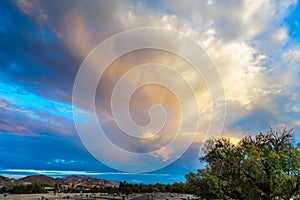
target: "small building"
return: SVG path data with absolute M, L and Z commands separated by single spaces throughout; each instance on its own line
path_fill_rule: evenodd
M 48 193 L 55 193 L 55 188 L 53 187 L 46 187 L 48 186 L 44 187 L 45 191 L 46 189 Z

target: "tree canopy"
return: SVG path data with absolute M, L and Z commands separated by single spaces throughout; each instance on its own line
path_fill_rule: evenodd
M 215 198 L 222 199 L 261 199 L 270 200 L 275 198 L 284 199 L 289 199 L 293 196 L 300 194 L 300 158 L 299 145 L 294 145 L 294 133 L 293 129 L 282 128 L 278 129 L 269 128 L 266 133 L 260 132 L 254 136 L 249 136 L 244 138 L 236 145 L 230 142 L 230 139 L 225 138 L 211 139 L 205 142 L 203 150 L 205 155 L 200 158 L 200 161 L 206 163 L 205 168 L 199 169 L 197 173 L 190 172 L 186 176 L 188 188 L 194 193 L 204 198 L 211 199 Z

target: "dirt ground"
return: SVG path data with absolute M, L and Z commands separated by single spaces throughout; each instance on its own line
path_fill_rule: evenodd
M 4 195 L 2 193 L 0 196 L 0 200 L 60 200 L 64 199 L 81 200 L 103 199 L 108 200 L 122 200 L 123 198 L 126 200 L 189 200 L 198 199 L 196 198 L 191 197 L 190 199 L 191 195 L 180 194 L 158 193 L 154 195 L 152 194 L 142 194 L 130 195 L 122 198 L 121 196 L 113 196 L 100 194 L 84 193 L 81 197 L 79 193 L 75 194 L 63 194 L 59 193 L 55 195 L 51 194 L 47 193 L 49 194 L 8 194 L 5 199 Z M 96 197 L 98 198 L 93 198 Z

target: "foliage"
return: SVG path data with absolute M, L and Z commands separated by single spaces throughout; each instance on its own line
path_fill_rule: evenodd
M 44 188 L 44 186 L 38 183 L 30 183 L 32 184 L 24 185 L 19 185 L 13 186 L 13 188 L 9 190 L 9 193 L 16 194 L 28 194 L 43 193 L 47 192 Z
M 187 191 L 186 186 L 184 183 L 180 182 L 176 182 L 172 184 L 164 184 L 160 183 L 152 184 L 144 184 L 142 183 L 138 184 L 128 183 L 124 181 L 120 183 L 118 188 L 116 187 L 109 187 L 111 186 L 103 187 L 97 187 L 91 188 L 88 192 L 96 193 L 101 192 L 99 193 L 118 194 L 126 194 L 124 195 L 143 193 L 167 192 L 174 193 L 183 193 Z M 77 192 L 74 190 L 67 190 L 63 192 Z
M 185 189 L 185 184 L 181 182 L 176 182 L 172 184 L 169 184 L 165 185 L 160 183 L 152 184 L 134 184 L 128 183 L 124 181 L 125 182 L 121 182 L 119 186 L 119 192 L 123 194 L 127 194 L 138 193 L 159 192 L 181 193 L 185 192 L 186 188 Z
M 225 199 L 264 199 L 269 200 L 278 197 L 282 199 L 289 199 L 293 196 L 300 194 L 300 153 L 298 147 L 293 144 L 293 129 L 289 130 L 285 128 L 277 129 L 270 128 L 266 133 L 259 133 L 253 137 L 245 137 L 236 145 L 230 143 L 230 140 L 225 138 L 213 139 L 206 141 L 204 149 L 204 156 L 199 159 L 207 164 L 205 168 L 200 170 L 196 173 L 190 173 L 186 175 L 187 183 L 191 192 L 208 199 L 216 198 Z
M 7 192 L 7 188 L 4 186 L 0 188 L 0 194 L 3 194 Z

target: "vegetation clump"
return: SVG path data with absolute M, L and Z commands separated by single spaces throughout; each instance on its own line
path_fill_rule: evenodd
M 300 156 L 299 145 L 294 145 L 294 133 L 293 129 L 282 128 L 278 129 L 269 128 L 266 133 L 259 132 L 256 136 L 249 136 L 244 138 L 236 145 L 230 142 L 230 139 L 225 138 L 211 139 L 205 142 L 203 150 L 205 155 L 200 158 L 200 161 L 206 163 L 205 168 L 199 169 L 197 173 L 190 172 L 186 175 L 187 183 L 187 188 L 193 193 L 207 199 L 263 199 L 267 200 L 276 199 L 287 199 L 300 194 Z

